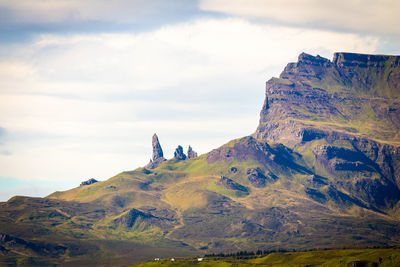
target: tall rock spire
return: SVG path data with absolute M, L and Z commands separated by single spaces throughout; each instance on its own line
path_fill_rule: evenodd
M 152 138 L 152 146 L 153 152 L 152 159 L 150 159 L 150 162 L 144 167 L 148 169 L 153 169 L 158 167 L 160 164 L 166 160 L 163 156 L 163 151 L 160 144 L 157 134 L 154 134 Z
M 152 138 L 153 157 L 153 161 L 155 161 L 160 158 L 163 158 L 163 151 L 160 144 L 157 134 L 154 134 Z

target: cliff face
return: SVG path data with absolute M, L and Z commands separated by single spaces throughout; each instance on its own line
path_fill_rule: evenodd
M 394 56 L 380 56 L 344 53 L 335 53 L 333 61 L 318 56 L 314 57 L 303 53 L 299 57 L 298 62 L 288 64 L 279 78 L 272 78 L 266 84 L 266 99 L 261 112 L 260 124 L 255 135 L 259 138 L 280 142 L 293 143 L 310 140 L 330 132 L 335 132 L 360 137 L 400 143 L 400 57 Z
M 317 56 L 316 57 L 302 53 L 296 63 L 289 63 L 278 78 L 272 78 L 266 84 L 266 98 L 261 112 L 260 123 L 254 136 L 268 142 L 283 143 L 303 154 L 306 149 L 311 149 L 312 153 L 311 159 L 317 166 L 308 167 L 319 167 L 320 171 L 331 177 L 335 184 L 351 192 L 358 197 L 378 207 L 392 206 L 399 200 L 400 168 L 400 56 L 369 55 L 349 53 L 335 53 L 333 61 Z

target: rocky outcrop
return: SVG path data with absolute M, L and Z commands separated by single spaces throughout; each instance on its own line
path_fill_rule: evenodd
M 244 192 L 248 192 L 247 188 L 241 185 L 240 184 L 235 182 L 231 179 L 227 177 L 223 176 L 222 175 L 217 183 L 217 184 L 221 185 L 228 189 L 232 190 L 236 190 Z
M 86 181 L 81 182 L 80 186 L 84 186 L 93 184 L 99 182 L 99 181 L 93 178 L 90 179 Z
M 189 159 L 194 158 L 198 156 L 197 152 L 194 151 L 190 145 L 189 145 L 187 153 L 187 158 Z
M 164 158 L 163 151 L 158 138 L 157 134 L 154 134 L 152 138 L 152 147 L 153 151 L 152 158 L 149 163 L 144 167 L 147 169 L 152 169 L 156 168 L 163 163 L 166 159 Z
M 187 157 L 186 156 L 183 151 L 182 145 L 181 147 L 179 144 L 174 153 L 174 158 L 178 160 L 186 160 Z
M 247 169 L 246 174 L 248 175 L 248 179 L 251 183 L 253 186 L 260 187 L 264 187 L 266 186 L 266 182 L 272 182 L 278 179 L 278 177 L 272 173 L 270 172 L 269 172 L 266 174 L 264 174 L 264 171 L 259 168 L 249 168 L 251 169 Z
M 253 169 L 248 169 L 246 173 L 248 175 L 248 179 L 251 183 L 253 185 L 257 187 L 265 187 L 266 182 L 265 182 L 267 178 L 265 176 L 260 168 L 251 168 Z

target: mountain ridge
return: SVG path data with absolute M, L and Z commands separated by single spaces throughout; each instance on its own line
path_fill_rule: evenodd
M 131 263 L 164 255 L 172 256 L 244 250 L 323 247 L 379 245 L 400 245 L 400 135 L 400 57 L 369 55 L 350 53 L 335 53 L 333 60 L 301 53 L 297 63 L 288 63 L 279 78 L 272 78 L 266 82 L 266 98 L 260 114 L 260 122 L 254 134 L 233 140 L 205 154 L 186 158 L 182 147 L 178 147 L 174 159 L 165 160 L 157 135 L 152 136 L 153 160 L 144 167 L 121 173 L 104 181 L 78 187 L 62 192 L 56 192 L 45 198 L 14 197 L 7 202 L 0 203 L 0 229 L 10 236 L 36 243 L 52 240 L 48 246 L 66 248 L 51 256 L 51 261 L 73 264 L 113 260 Z M 0 251 L 9 251 L 9 259 L 21 260 L 20 251 L 13 249 L 8 242 L 1 242 Z M 129 253 L 112 249 L 111 242 L 121 242 L 139 251 Z M 31 252 L 32 256 L 42 259 L 41 253 Z M 86 251 L 85 255 L 75 252 L 79 247 Z M 98 255 L 91 261 L 87 258 Z

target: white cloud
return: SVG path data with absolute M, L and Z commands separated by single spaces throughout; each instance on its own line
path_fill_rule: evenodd
M 167 26 L 147 33 L 91 34 L 74 34 L 66 35 L 48 34 L 38 35 L 32 42 L 19 45 L 0 44 L 0 126 L 7 130 L 0 145 L 1 151 L 10 151 L 11 155 L 0 155 L 0 176 L 17 177 L 24 180 L 69 181 L 72 186 L 89 177 L 107 178 L 123 170 L 129 170 L 145 164 L 151 156 L 151 135 L 157 131 L 167 156 L 171 157 L 174 149 L 179 144 L 186 146 L 190 144 L 200 153 L 204 153 L 234 138 L 252 133 L 257 126 L 259 113 L 264 97 L 264 82 L 273 75 L 278 75 L 288 61 L 296 60 L 297 55 L 303 51 L 330 57 L 334 51 L 375 52 L 380 40 L 374 37 L 343 33 L 253 24 L 241 19 L 203 19 L 194 22 Z
M 13 88 L 13 92 L 17 90 L 28 92 L 79 94 L 124 93 L 135 91 L 146 91 L 198 84 L 211 79 L 229 78 L 234 75 L 246 75 L 263 71 L 267 68 L 280 68 L 289 59 L 294 60 L 299 52 L 321 53 L 329 58 L 334 51 L 373 52 L 377 44 L 376 38 L 314 30 L 298 29 L 252 24 L 240 19 L 231 19 L 219 20 L 212 19 L 165 27 L 155 31 L 141 34 L 112 34 L 40 35 L 32 44 L 22 45 L 12 54 L 4 56 L 11 58 L 9 62 L 3 61 L 0 66 L 0 76 L 9 81 L 11 76 L 18 80 L 21 74 L 29 85 L 21 83 L 21 88 Z M 8 89 L 3 86 L 2 90 Z
M 397 36 L 400 34 L 400 16 L 397 15 L 400 8 L 400 2 L 397 0 L 383 0 L 379 1 L 371 0 L 298 0 L 294 1 L 290 0 L 200 0 L 199 7 L 200 9 L 266 20 L 267 21 L 301 26 L 304 27 L 328 29 L 354 32 L 361 33 L 387 34 Z

